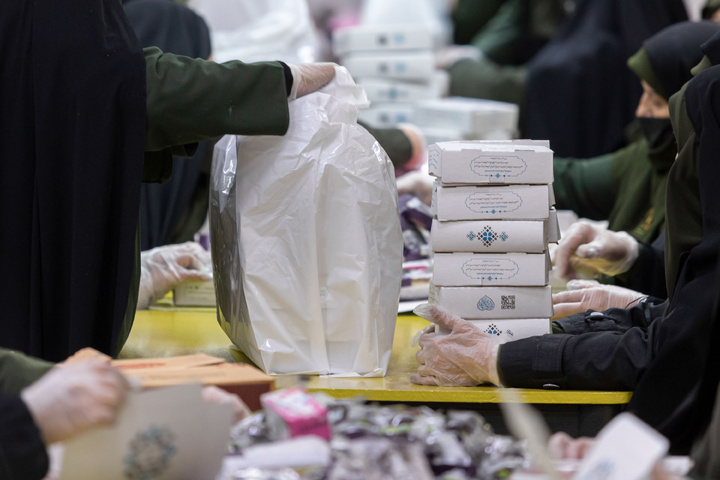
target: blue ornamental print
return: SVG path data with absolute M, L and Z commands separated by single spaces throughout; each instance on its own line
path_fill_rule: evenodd
M 477 308 L 482 311 L 489 311 L 494 309 L 495 308 L 495 304 L 491 298 L 487 296 L 484 296 L 479 300 L 477 304 Z

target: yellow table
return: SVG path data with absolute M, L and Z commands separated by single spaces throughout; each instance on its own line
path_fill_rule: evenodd
M 437 387 L 414 385 L 410 383 L 409 376 L 416 371 L 415 349 L 409 343 L 417 331 L 429 324 L 415 315 L 399 315 L 397 323 L 392 353 L 386 378 L 360 378 L 312 377 L 308 385 L 309 391 L 322 391 L 337 398 L 362 396 L 371 401 L 441 403 L 500 403 L 501 399 L 495 387 Z M 248 361 L 244 355 L 230 348 L 231 342 L 217 323 L 215 308 L 174 308 L 167 302 L 160 306 L 161 310 L 147 310 L 137 312 L 134 325 L 129 338 L 120 356 L 126 358 L 159 357 L 188 354 L 201 352 L 224 358 L 229 361 Z M 516 389 L 525 402 L 536 404 L 566 404 L 619 405 L 628 403 L 632 392 L 610 392 Z

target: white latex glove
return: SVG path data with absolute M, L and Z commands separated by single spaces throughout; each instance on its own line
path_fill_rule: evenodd
M 397 178 L 396 183 L 397 183 L 398 195 L 409 194 L 416 196 L 424 203 L 429 206 L 431 205 L 434 178 L 423 171 L 413 170 Z
M 41 433 L 46 444 L 64 440 L 92 428 L 112 423 L 125 398 L 128 384 L 124 377 L 118 370 L 107 363 L 90 360 L 66 365 L 60 368 L 55 368 L 21 392 L 21 397 L 27 406 Z
M 595 439 L 587 437 L 582 437 L 575 439 L 563 432 L 559 432 L 552 435 L 548 443 L 548 450 L 552 458 L 556 460 L 582 460 L 595 444 Z
M 554 252 L 553 263 L 557 269 L 557 273 L 560 278 L 567 280 L 577 278 L 576 268 L 585 268 L 612 276 L 625 272 L 634 264 L 639 254 L 639 247 L 637 241 L 625 232 L 614 232 L 582 221 L 574 223 L 563 236 Z
M 293 100 L 318 90 L 330 82 L 334 77 L 336 64 L 332 63 L 312 63 L 310 64 L 292 64 L 288 65 L 291 71 L 293 78 L 293 82 L 288 100 Z
M 414 313 L 423 318 L 436 324 L 451 333 L 435 333 L 429 330 L 421 335 L 418 342 L 421 348 L 416 355 L 419 365 L 417 374 L 411 376 L 411 382 L 424 385 L 453 386 L 472 386 L 489 382 L 500 386 L 497 368 L 497 355 L 499 344 L 496 340 L 473 326 L 465 320 L 438 307 L 427 304 L 422 304 L 414 309 Z
M 177 284 L 186 281 L 212 280 L 212 263 L 210 253 L 202 248 L 197 242 L 187 242 L 183 244 L 177 244 L 158 247 L 141 253 L 141 274 L 137 310 L 146 309 L 157 300 L 161 298 Z
M 239 396 L 230 393 L 215 386 L 207 386 L 202 389 L 202 397 L 205 402 L 219 404 L 225 404 L 229 405 L 233 408 L 234 416 L 233 424 L 238 422 L 249 416 L 251 412 L 247 405 L 241 400 Z
M 553 304 L 554 314 L 553 319 L 559 319 L 577 313 L 593 310 L 601 312 L 610 308 L 629 308 L 639 301 L 648 297 L 645 294 L 622 287 L 611 285 L 602 285 L 595 281 L 589 280 L 572 280 L 566 284 L 568 291 L 553 294 Z

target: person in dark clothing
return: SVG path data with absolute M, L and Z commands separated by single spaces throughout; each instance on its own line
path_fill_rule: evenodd
M 612 309 L 602 312 L 588 312 L 570 317 L 585 325 L 585 333 L 541 336 L 495 345 L 490 338 L 460 318 L 432 307 L 419 312 L 453 333 L 445 335 L 426 333 L 420 338 L 419 369 L 413 381 L 426 384 L 475 384 L 493 380 L 507 387 L 634 390 L 628 409 L 669 439 L 673 453 L 687 453 L 709 423 L 720 378 L 714 347 L 720 340 L 720 209 L 720 191 L 717 187 L 720 171 L 717 155 L 720 150 L 720 66 L 711 67 L 699 74 L 671 98 L 671 118 L 680 150 L 678 158 L 672 168 L 668 187 L 665 265 L 668 300 L 660 304 L 646 302 L 629 309 Z M 720 35 L 716 35 L 702 47 L 710 63 L 720 59 Z
M 164 245 L 180 243 L 193 240 L 194 234 L 200 229 L 207 215 L 209 192 L 209 172 L 212 150 L 212 141 L 198 142 L 196 152 L 189 159 L 173 155 L 172 166 L 173 176 L 165 183 L 146 183 L 141 186 L 140 217 L 141 247 L 143 251 Z M 172 0 L 124 0 L 123 9 L 134 32 L 143 48 L 155 46 L 165 52 L 192 58 L 209 59 L 211 55 L 211 43 L 209 30 L 205 21 L 188 7 Z
M 556 155 L 562 157 L 589 158 L 615 151 L 623 145 L 626 126 L 631 122 L 641 91 L 634 76 L 625 66 L 626 60 L 641 47 L 643 41 L 667 26 L 688 19 L 683 0 L 578 0 L 570 17 L 564 21 L 556 35 L 533 59 L 529 66 L 525 99 L 525 137 L 548 139 Z
M 0 301 L 5 307 L 0 346 L 58 362 L 86 345 L 115 356 L 129 334 L 136 306 L 140 273 L 138 217 L 141 181 L 162 181 L 170 177 L 173 152 L 191 153 L 195 143 L 225 134 L 282 135 L 288 127 L 288 100 L 321 89 L 334 75 L 333 65 L 288 65 L 278 62 L 247 64 L 237 61 L 222 64 L 165 53 L 156 48 L 141 49 L 119 3 L 113 0 L 82 0 L 61 3 L 40 0 L 0 3 L 0 39 L 8 52 L 0 57 L 0 68 L 11 74 L 0 85 L 0 138 L 5 150 L 0 166 L 0 259 L 8 286 L 0 294 Z

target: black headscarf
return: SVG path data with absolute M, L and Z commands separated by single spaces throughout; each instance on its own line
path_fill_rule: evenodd
M 698 22 L 688 22 L 679 23 L 666 28 L 645 41 L 642 48 L 628 60 L 628 66 L 637 76 L 646 82 L 661 96 L 666 100 L 681 89 L 684 84 L 691 79 L 691 71 L 702 59 L 703 53 L 701 46 L 720 30 L 720 25 L 708 21 Z
M 578 0 L 572 15 L 567 18 L 555 38 L 539 52 L 530 65 L 526 94 L 526 135 L 531 138 L 549 139 L 552 148 L 559 157 L 591 157 L 615 151 L 623 144 L 625 128 L 633 118 L 641 90 L 636 78 L 626 67 L 625 61 L 639 49 L 643 41 L 666 26 L 688 19 L 683 0 Z
M 141 188 L 141 204 L 140 217 L 142 250 L 190 239 L 181 237 L 186 230 L 193 231 L 200 229 L 203 219 L 202 212 L 207 211 L 208 179 L 205 174 L 204 161 L 211 150 L 209 142 L 200 142 L 192 158 L 173 158 L 172 177 L 164 184 L 143 184 Z M 208 59 L 211 52 L 210 32 L 204 20 L 190 9 L 172 0 L 126 0 L 123 7 L 130 23 L 143 47 L 156 46 L 165 52 L 196 58 Z M 196 202 L 199 206 L 200 215 L 193 215 L 191 209 Z M 195 225 L 184 225 L 188 220 L 195 220 Z
M 140 181 L 146 128 L 145 67 L 142 52 L 117 0 L 75 0 L 71 2 L 36 0 L 0 2 L 0 43 L 4 52 L 0 56 L 0 146 L 0 268 L 3 278 L 0 299 L 3 310 L 0 326 L 0 345 L 50 360 L 60 360 L 82 347 L 90 346 L 113 353 L 127 307 L 138 214 Z

